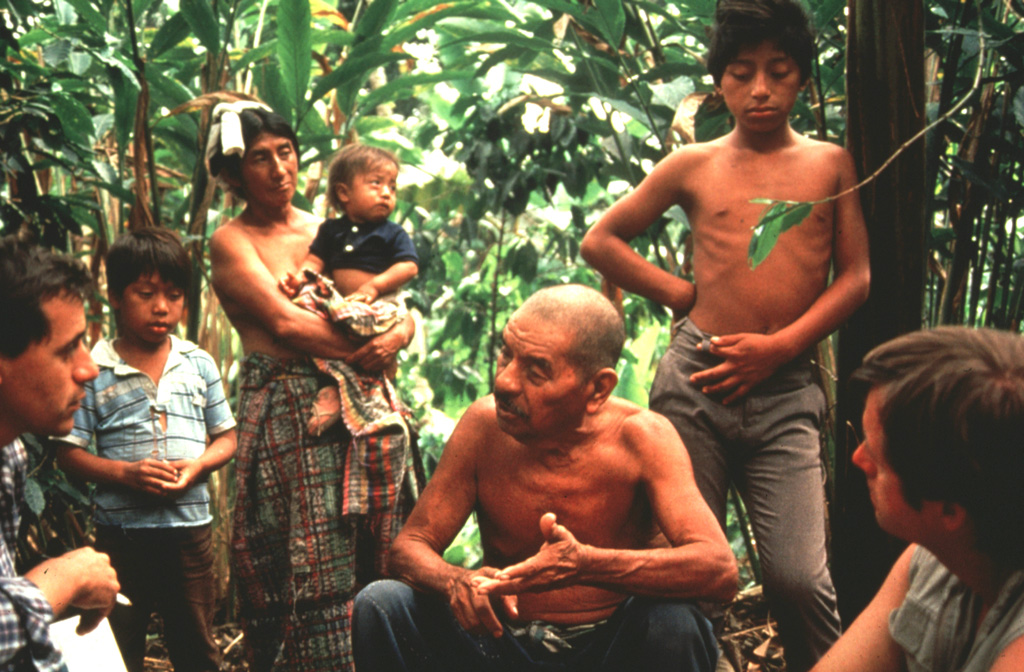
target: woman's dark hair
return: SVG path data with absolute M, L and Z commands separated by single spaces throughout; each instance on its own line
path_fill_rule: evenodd
M 292 144 L 297 156 L 299 152 L 298 139 L 290 124 L 278 114 L 261 108 L 249 108 L 239 114 L 243 139 L 247 151 L 258 136 L 264 133 L 288 139 Z M 218 142 L 215 152 L 209 159 L 209 173 L 216 178 L 223 178 L 223 173 L 241 185 L 242 177 L 242 156 L 232 154 L 224 155 Z M 234 186 L 222 179 L 223 183 L 233 195 L 245 199 L 243 189 Z

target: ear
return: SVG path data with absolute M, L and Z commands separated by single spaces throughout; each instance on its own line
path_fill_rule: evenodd
M 231 175 L 229 170 L 221 170 L 222 174 L 220 178 L 229 185 L 234 188 L 241 189 L 242 185 L 241 180 Z
M 592 414 L 597 412 L 600 407 L 607 401 L 618 382 L 618 377 L 613 368 L 603 368 L 596 373 L 592 378 L 589 384 L 590 394 L 587 400 L 587 412 Z
M 335 194 L 339 202 L 346 206 L 350 199 L 350 198 L 348 185 L 343 182 L 339 182 L 335 187 Z
M 954 532 L 964 528 L 970 519 L 964 507 L 960 504 L 955 502 L 942 502 L 941 507 L 940 520 L 943 528 L 950 532 Z

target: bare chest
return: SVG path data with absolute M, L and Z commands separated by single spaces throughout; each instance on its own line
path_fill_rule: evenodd
M 835 167 L 819 161 L 794 161 L 778 158 L 727 153 L 708 162 L 701 175 L 687 177 L 684 193 L 684 206 L 692 221 L 726 220 L 737 228 L 744 227 L 748 229 L 756 223 L 766 206 L 762 200 L 816 203 L 815 212 L 819 217 L 832 211 L 827 200 L 836 194 L 838 181 Z
M 313 239 L 314 230 L 299 230 L 284 232 L 259 234 L 252 237 L 253 246 L 259 258 L 274 278 L 297 270 L 309 251 L 309 246 Z
M 608 548 L 635 548 L 650 530 L 650 512 L 645 493 L 637 480 L 630 477 L 628 467 L 617 470 L 601 461 L 585 465 L 567 465 L 563 468 L 552 468 L 534 464 L 494 461 L 490 467 L 480 471 L 478 517 L 486 550 L 504 561 L 515 562 L 536 552 L 543 542 L 539 529 L 539 519 L 545 513 L 555 513 L 559 523 L 566 526 L 580 542 Z

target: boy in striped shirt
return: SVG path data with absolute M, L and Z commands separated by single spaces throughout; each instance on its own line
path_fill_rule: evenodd
M 176 236 L 166 229 L 149 228 L 123 234 L 111 247 L 107 257 L 108 298 L 116 316 L 118 337 L 98 342 L 91 353 L 100 369 L 99 377 L 87 384 L 85 400 L 76 414 L 74 428 L 58 452 L 58 463 L 68 474 L 96 483 L 96 548 L 109 554 L 131 608 L 117 608 L 110 620 L 129 672 L 142 672 L 148 619 L 154 609 L 164 618 L 164 632 L 171 660 L 177 672 L 219 669 L 220 654 L 210 632 L 216 597 L 212 572 L 211 527 L 206 477 L 231 459 L 236 449 L 235 424 L 214 359 L 194 344 L 171 335 L 182 316 L 190 269 L 187 253 Z M 95 436 L 95 454 L 88 449 Z

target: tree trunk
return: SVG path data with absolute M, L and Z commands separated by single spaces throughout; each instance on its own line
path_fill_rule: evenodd
M 863 391 L 851 390 L 847 382 L 867 351 L 894 336 L 921 328 L 927 243 L 924 139 L 910 146 L 879 178 L 862 189 L 861 197 L 870 240 L 872 281 L 870 298 L 840 332 L 835 481 L 835 499 L 832 511 L 833 571 L 843 623 L 848 626 L 877 591 L 902 545 L 886 535 L 877 526 L 862 473 L 849 461 L 859 441 Z M 847 50 L 848 144 L 862 176 L 869 175 L 926 123 L 924 89 L 924 20 L 922 0 L 849 0 L 849 30 Z

